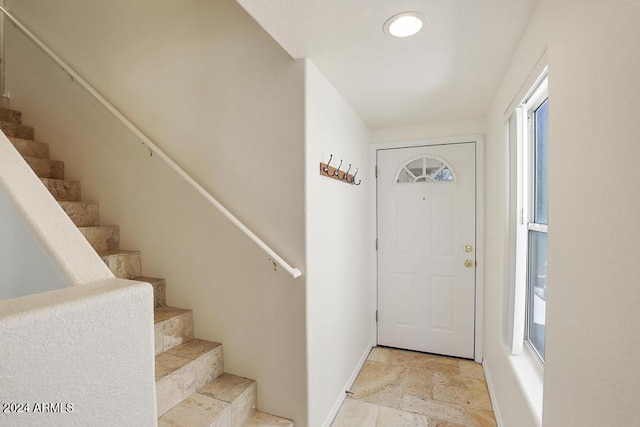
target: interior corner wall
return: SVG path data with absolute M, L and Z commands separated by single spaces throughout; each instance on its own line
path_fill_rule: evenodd
M 7 5 L 26 25 L 240 219 L 295 267 L 305 266 L 304 223 L 304 63 L 292 59 L 234 0 L 173 2 L 166 0 L 62 1 L 8 0 Z M 258 381 L 258 409 L 295 420 L 297 426 L 306 426 L 307 408 L 305 313 L 305 276 L 293 280 L 285 271 L 275 271 L 267 256 L 192 189 L 80 87 L 13 28 L 7 24 L 7 89 L 11 94 L 11 107 L 22 110 L 24 123 L 36 127 L 36 139 L 50 144 L 52 159 L 64 160 L 67 179 L 81 180 L 84 200 L 100 202 L 101 224 L 120 224 L 120 247 L 142 250 L 143 275 L 166 278 L 168 304 L 194 310 L 195 336 L 224 344 L 225 371 Z
M 640 425 L 637 398 L 640 394 L 640 371 L 636 368 L 640 354 L 640 318 L 637 314 L 640 291 L 636 264 L 640 256 L 640 222 L 640 191 L 636 171 L 640 156 L 638 111 L 640 107 L 640 57 L 638 50 L 640 35 L 640 9 L 636 0 L 612 1 L 600 0 L 578 2 L 567 0 L 540 0 L 535 14 L 506 74 L 489 116 L 487 150 L 487 265 L 485 285 L 485 358 L 505 427 L 534 425 L 508 360 L 509 352 L 504 339 L 506 324 L 505 244 L 506 240 L 504 114 L 545 47 L 549 69 L 549 227 L 547 325 L 542 424 L 546 427 L 567 426 Z
M 375 280 L 374 224 L 375 208 L 373 199 L 375 184 L 371 159 L 370 132 L 366 125 L 312 62 L 306 60 L 306 159 L 307 335 L 309 426 L 317 427 L 329 425 L 360 367 L 374 342 Z M 350 163 L 352 173 L 358 170 L 356 182 L 361 180 L 361 185 L 351 185 L 320 175 L 319 162 L 327 163 L 333 154 L 332 166 L 337 166 L 343 160 L 341 170 L 346 171 Z

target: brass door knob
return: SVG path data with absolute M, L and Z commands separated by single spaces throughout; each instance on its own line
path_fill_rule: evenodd
M 465 252 L 471 252 L 473 251 L 473 247 L 470 245 L 466 245 L 465 248 Z
M 472 260 L 467 259 L 466 261 L 465 259 L 465 264 L 464 262 L 465 267 L 469 268 L 473 267 L 474 263 Z

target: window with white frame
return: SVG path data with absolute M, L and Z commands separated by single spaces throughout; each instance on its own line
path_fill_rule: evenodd
M 510 280 L 512 284 L 513 296 L 512 352 L 517 355 L 526 347 L 543 365 L 545 356 L 547 273 L 548 195 L 548 134 L 549 102 L 546 69 L 508 119 L 508 130 L 510 161 L 510 207 L 511 213 L 510 224 L 511 232 L 510 259 L 511 269 Z

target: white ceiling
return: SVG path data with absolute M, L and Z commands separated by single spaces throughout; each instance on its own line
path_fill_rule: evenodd
M 436 123 L 484 119 L 486 115 L 509 61 L 526 28 L 538 0 L 237 0 L 292 57 L 310 59 L 332 83 L 372 129 L 382 129 Z M 428 18 L 425 29 L 417 35 L 406 39 L 395 39 L 383 34 L 383 24 L 390 16 L 405 11 L 419 11 Z

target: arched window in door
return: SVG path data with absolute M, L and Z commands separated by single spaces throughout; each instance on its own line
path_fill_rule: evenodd
M 410 183 L 433 182 L 452 182 L 456 181 L 454 172 L 444 159 L 426 155 L 410 159 L 399 168 L 395 175 L 395 184 Z

